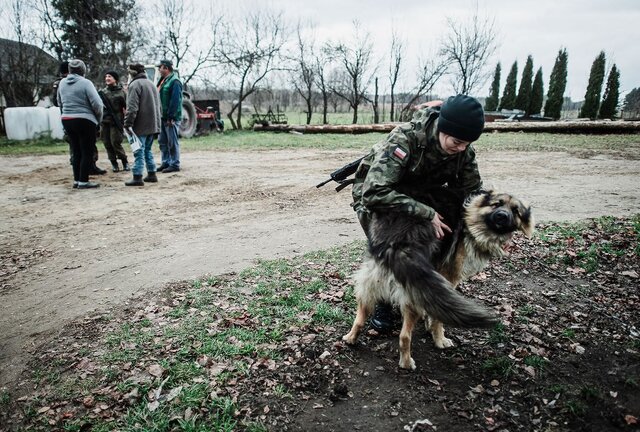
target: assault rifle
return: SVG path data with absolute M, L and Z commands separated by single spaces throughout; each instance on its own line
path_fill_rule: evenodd
M 319 188 L 331 181 L 334 181 L 340 184 L 336 188 L 336 192 L 340 191 L 350 184 L 354 183 L 354 179 L 348 179 L 346 178 L 355 173 L 360 163 L 364 157 L 362 157 L 336 170 L 330 174 L 330 178 L 318 184 L 316 187 Z
M 110 100 L 106 97 L 104 93 L 100 90 L 98 93 L 102 100 L 104 105 L 111 116 L 116 127 L 122 132 L 124 132 L 124 127 L 122 123 L 114 110 Z

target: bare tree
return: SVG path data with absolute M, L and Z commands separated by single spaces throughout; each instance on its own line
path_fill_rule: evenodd
M 322 124 L 328 124 L 327 116 L 328 108 L 330 100 L 331 92 L 329 85 L 328 72 L 330 60 L 330 54 L 329 56 L 330 47 L 325 46 L 316 58 L 314 66 L 315 76 L 315 84 L 321 95 L 322 103 Z
M 460 22 L 447 18 L 448 30 L 442 42 L 441 53 L 451 66 L 452 70 L 452 79 L 451 83 L 456 93 L 463 94 L 469 94 L 475 89 L 482 86 L 491 75 L 491 71 L 486 68 L 489 60 L 497 49 L 496 34 L 494 27 L 494 21 L 487 18 L 481 19 L 476 8 L 473 16 L 465 22 Z
M 401 70 L 402 62 L 404 58 L 405 50 L 404 40 L 400 37 L 395 28 L 392 30 L 390 56 L 389 74 L 390 86 L 390 101 L 391 105 L 390 110 L 390 121 L 395 121 L 395 89 L 401 74 Z
M 375 73 L 375 67 L 372 71 L 373 55 L 373 44 L 369 32 L 362 34 L 358 20 L 354 22 L 354 31 L 353 46 L 340 42 L 332 46 L 332 50 L 333 56 L 343 72 L 344 79 L 333 81 L 330 86 L 333 92 L 346 101 L 353 110 L 353 118 L 352 123 L 356 125 L 358 118 L 358 110 L 363 101 L 368 101 L 366 93 Z
M 423 96 L 431 92 L 436 84 L 447 71 L 447 62 L 443 59 L 435 60 L 430 59 L 426 60 L 421 60 L 417 75 L 417 86 L 412 90 L 411 95 L 412 95 L 402 109 L 399 117 L 401 121 L 406 121 L 410 119 L 414 104 Z
M 314 86 L 316 79 L 316 70 L 314 66 L 315 50 L 314 42 L 305 39 L 300 24 L 297 25 L 297 57 L 295 61 L 297 67 L 292 71 L 292 82 L 296 92 L 301 96 L 305 103 L 306 107 L 306 125 L 311 123 L 313 111 Z
M 162 28 L 157 45 L 157 49 L 161 57 L 170 59 L 174 61 L 174 67 L 180 71 L 182 81 L 185 86 L 204 69 L 211 66 L 214 48 L 216 41 L 214 40 L 209 43 L 199 43 L 205 40 L 203 30 L 217 27 L 219 22 L 223 17 L 219 16 L 215 17 L 212 9 L 203 9 L 203 5 L 198 4 L 196 8 L 193 2 L 185 2 L 178 0 L 160 0 L 161 23 L 158 27 Z M 158 8 L 154 3 L 153 7 Z
M 10 14 L 2 26 L 9 39 L 0 39 L 0 92 L 4 97 L 6 106 L 32 106 L 36 101 L 50 93 L 51 89 L 50 85 L 55 78 L 57 67 L 55 59 L 43 50 L 43 38 L 38 25 L 33 19 L 37 15 L 31 2 L 20 0 L 9 0 L 4 2 L 3 9 Z
M 248 97 L 257 90 L 263 81 L 271 72 L 284 69 L 279 62 L 281 50 L 286 41 L 286 26 L 281 12 L 252 9 L 244 14 L 241 19 L 220 21 L 214 32 L 213 58 L 220 66 L 235 89 L 236 98 L 232 103 L 228 117 L 234 129 L 242 129 L 242 104 Z

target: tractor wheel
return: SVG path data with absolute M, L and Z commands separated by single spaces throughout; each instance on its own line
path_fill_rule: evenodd
M 182 119 L 179 130 L 180 137 L 185 138 L 190 138 L 195 134 L 197 126 L 197 116 L 195 107 L 192 101 L 186 98 L 183 98 L 182 105 Z

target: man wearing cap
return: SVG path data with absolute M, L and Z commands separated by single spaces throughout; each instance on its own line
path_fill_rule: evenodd
M 178 138 L 179 125 L 182 118 L 182 84 L 173 70 L 173 63 L 169 60 L 161 60 L 158 66 L 161 78 L 157 86 L 160 97 L 162 109 L 162 120 L 160 136 L 158 140 L 162 159 L 161 164 L 157 170 L 166 173 L 175 172 L 180 171 L 180 148 Z
M 123 116 L 126 109 L 126 96 L 122 87 L 119 83 L 119 74 L 115 71 L 112 70 L 105 72 L 104 78 L 106 87 L 101 90 L 101 95 L 105 103 L 104 115 L 101 124 L 101 137 L 111 163 L 113 172 L 120 171 L 117 159 L 121 160 L 124 172 L 130 170 L 126 153 L 122 146 L 123 136 Z
M 437 237 L 441 238 L 452 229 L 446 224 L 457 221 L 446 221 L 431 207 L 412 198 L 412 191 L 441 186 L 455 189 L 465 196 L 481 189 L 482 184 L 472 143 L 479 138 L 484 128 L 484 112 L 482 106 L 475 98 L 463 95 L 449 97 L 441 106 L 433 105 L 417 112 L 411 121 L 395 128 L 385 140 L 375 145 L 369 154 L 362 161 L 356 172 L 352 192 L 354 201 L 352 205 L 367 236 L 372 213 L 396 211 L 402 212 L 429 220 L 434 227 Z M 385 332 L 392 329 L 392 307 L 387 304 L 378 304 L 370 324 L 376 331 Z

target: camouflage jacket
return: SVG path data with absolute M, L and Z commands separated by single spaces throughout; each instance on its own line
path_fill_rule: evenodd
M 356 172 L 352 193 L 354 201 L 352 205 L 356 212 L 387 211 L 400 211 L 428 219 L 433 219 L 435 210 L 427 205 L 416 200 L 411 196 L 420 196 L 425 189 L 442 186 L 454 188 L 466 196 L 470 193 L 481 188 L 482 184 L 473 147 L 469 145 L 465 151 L 451 156 L 442 150 L 438 140 L 437 121 L 440 109 L 428 108 L 416 113 L 411 121 L 395 128 L 384 141 L 377 143 L 363 160 Z
M 117 84 L 114 86 L 108 86 L 102 89 L 101 92 L 110 102 L 121 124 L 122 124 L 124 112 L 126 108 L 126 96 L 121 84 Z M 109 124 L 113 123 L 113 119 L 109 107 L 105 107 L 102 122 L 104 124 Z

